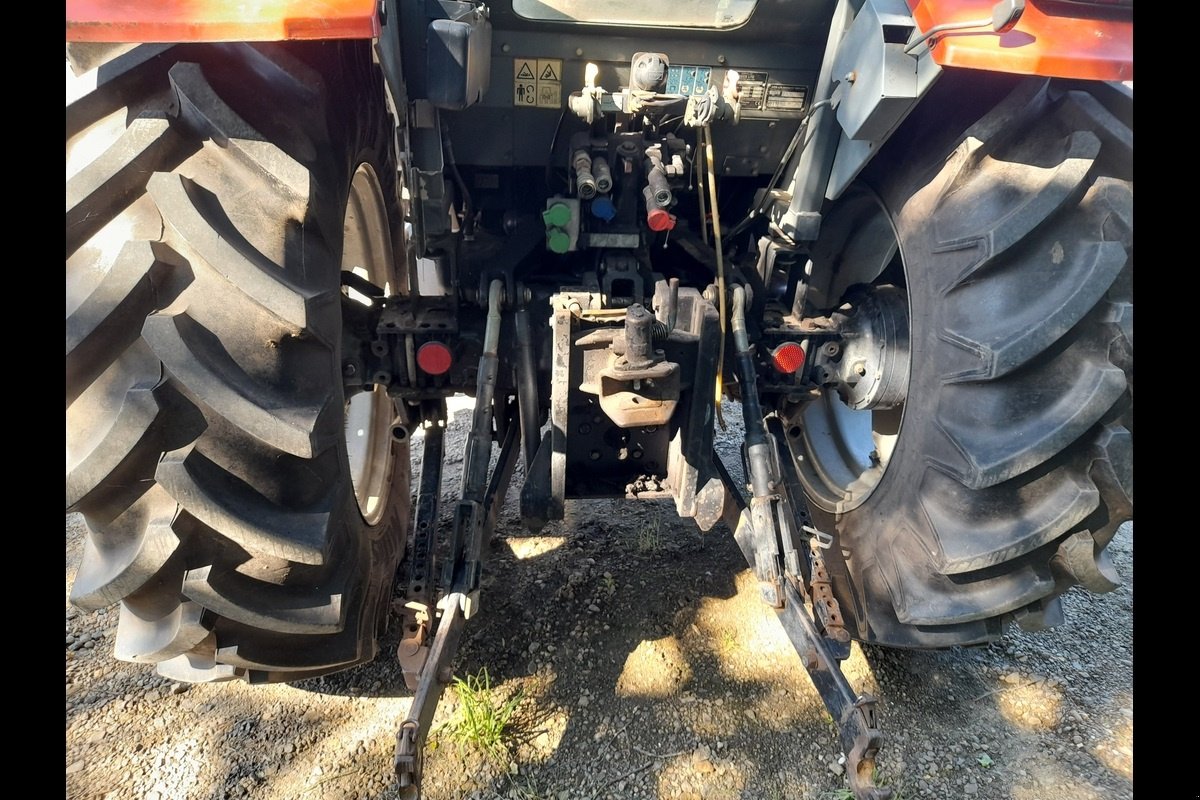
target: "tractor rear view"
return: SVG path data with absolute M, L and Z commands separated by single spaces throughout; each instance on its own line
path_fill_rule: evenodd
M 403 626 L 398 665 L 415 699 L 397 734 L 396 773 L 404 797 L 419 796 L 423 743 L 464 628 L 478 612 L 487 545 L 519 459 L 521 518 L 532 531 L 563 517 L 569 500 L 668 498 L 704 531 L 724 524 L 735 538 L 838 726 L 852 788 L 860 799 L 890 796 L 871 779 L 882 736 L 871 696 L 857 694 L 839 670 L 853 640 L 914 649 L 992 642 L 1012 623 L 1035 629 L 1062 621 L 1059 596 L 1073 585 L 1104 592 L 1118 585 L 1104 549 L 1132 508 L 1132 3 L 1053 0 L 762 0 L 659 4 L 538 0 L 241 4 L 67 0 L 67 510 L 83 513 L 89 534 L 71 600 L 84 610 L 121 604 L 114 653 L 180 681 L 294 681 L 370 661 L 388 624 Z M 475 397 L 471 430 L 461 462 L 444 454 L 447 397 Z M 741 484 L 713 450 L 714 429 L 735 413 L 745 426 Z M 463 470 L 451 525 L 440 525 L 444 465 Z M 421 472 L 410 475 L 409 440 L 422 430 Z

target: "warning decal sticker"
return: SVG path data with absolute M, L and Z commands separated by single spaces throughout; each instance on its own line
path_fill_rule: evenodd
M 543 108 L 560 108 L 562 104 L 562 59 L 552 59 L 514 58 L 513 63 L 514 75 L 513 104 L 520 107 Z

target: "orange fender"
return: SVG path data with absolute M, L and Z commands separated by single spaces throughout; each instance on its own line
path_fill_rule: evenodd
M 379 35 L 378 0 L 236 0 L 66 0 L 66 41 L 136 43 L 159 42 L 273 41 L 303 39 L 342 39 L 371 38 Z
M 939 65 L 1043 76 L 1120 81 L 1133 81 L 1133 25 L 1131 17 L 1124 19 L 1099 19 L 1087 16 L 1087 7 L 1062 9 L 1066 4 L 1049 5 L 1038 0 L 1027 0 L 1025 11 L 1013 31 L 998 35 L 989 31 L 949 31 L 937 37 L 931 55 Z M 989 18 L 994 0 L 906 0 L 922 32 L 940 24 Z

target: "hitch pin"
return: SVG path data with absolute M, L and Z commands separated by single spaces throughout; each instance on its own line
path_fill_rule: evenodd
M 811 534 L 816 541 L 818 547 L 822 549 L 829 549 L 833 543 L 833 537 L 829 534 L 809 526 L 801 525 L 801 530 Z

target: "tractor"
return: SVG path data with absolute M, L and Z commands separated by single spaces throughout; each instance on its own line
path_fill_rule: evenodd
M 1104 548 L 1132 512 L 1132 0 L 739 0 L 654 4 L 620 0 L 281 0 L 277 2 L 66 0 L 66 505 L 89 529 L 70 600 L 85 611 L 120 604 L 114 654 L 179 681 L 296 681 L 371 661 L 388 626 L 401 626 L 397 666 L 414 698 L 397 731 L 395 770 L 402 797 L 419 797 L 423 745 L 465 627 L 481 611 L 480 581 L 499 509 L 511 487 L 530 531 L 564 518 L 566 504 L 594 498 L 669 499 L 680 516 L 732 534 L 837 725 L 851 788 L 859 800 L 888 798 L 872 776 L 884 735 L 874 698 L 853 688 L 840 669 L 853 641 L 903 648 L 943 648 L 994 642 L 1011 623 L 1036 630 L 1062 621 L 1060 595 L 1074 585 L 1105 592 L 1118 584 Z M 461 461 L 445 453 L 446 399 L 474 397 L 470 431 Z M 735 415 L 745 429 L 741 468 L 733 471 L 714 451 L 714 433 Z M 450 525 L 439 522 L 445 465 L 462 469 Z M 423 454 L 414 476 L 409 447 L 418 431 Z

